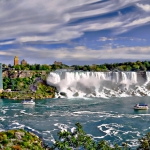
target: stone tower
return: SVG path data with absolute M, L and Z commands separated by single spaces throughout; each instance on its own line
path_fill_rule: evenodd
M 18 56 L 15 56 L 14 59 L 14 66 L 19 64 L 19 60 Z
M 0 62 L 0 92 L 4 91 L 3 90 L 3 84 L 2 71 L 2 64 Z

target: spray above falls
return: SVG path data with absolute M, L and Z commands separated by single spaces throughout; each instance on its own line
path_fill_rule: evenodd
M 149 86 L 150 78 L 150 72 L 94 72 L 74 71 L 59 70 L 54 72 L 50 72 L 50 73 L 47 79 L 47 83 L 56 87 L 58 92 L 55 97 L 64 97 L 64 96 L 69 98 L 78 97 L 106 97 L 104 98 L 110 97 L 114 97 L 137 96 L 150 96 L 150 84 Z

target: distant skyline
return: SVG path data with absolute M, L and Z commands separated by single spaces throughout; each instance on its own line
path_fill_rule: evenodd
M 19 57 L 19 61 L 25 59 L 29 64 L 33 64 L 37 63 L 42 64 L 52 64 L 56 61 L 59 61 L 65 64 L 70 65 L 76 64 L 80 65 L 89 64 L 96 64 L 111 63 L 142 60 L 150 60 L 150 0 L 31 0 L 0 0 L 0 63 L 13 64 L 15 54 Z

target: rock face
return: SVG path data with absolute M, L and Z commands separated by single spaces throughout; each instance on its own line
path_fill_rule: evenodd
M 29 150 L 33 149 L 36 150 L 46 150 L 51 149 L 47 147 L 49 146 L 44 145 L 42 141 L 39 137 L 34 134 L 30 132 L 28 132 L 22 129 L 18 130 L 9 130 L 4 132 L 0 132 L 0 150 Z
M 39 71 L 25 70 L 20 70 L 22 71 L 18 70 L 7 70 L 3 72 L 3 78 L 6 77 L 12 78 L 16 78 L 19 77 L 20 78 L 31 77 L 36 74 L 43 75 L 47 75 L 47 72 L 45 71 Z

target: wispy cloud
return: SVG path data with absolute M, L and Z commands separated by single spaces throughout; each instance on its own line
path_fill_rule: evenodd
M 142 38 L 128 37 L 123 37 L 111 38 L 105 37 L 101 37 L 97 40 L 100 41 L 104 41 L 102 42 L 109 41 L 121 40 L 125 40 L 136 41 L 145 41 L 147 40 Z
M 97 41 L 110 41 L 117 40 L 117 38 L 111 38 L 103 37 L 99 37 L 101 38 Z
M 135 5 L 143 7 L 140 3 L 135 4 L 142 0 L 123 0 L 125 1 L 120 0 L 116 1 L 117 0 L 110 0 L 105 2 L 100 0 L 78 0 L 74 1 L 64 0 L 63 1 L 57 0 L 51 0 L 53 1 L 46 0 L 40 1 L 42 0 L 24 0 L 20 1 L 14 0 L 10 0 L 8 1 L 0 1 L 0 39 L 2 40 L 10 38 L 15 38 L 17 42 L 21 43 L 26 42 L 41 42 L 39 41 L 48 42 L 63 42 L 80 37 L 87 31 L 95 31 L 107 29 L 119 29 L 119 31 L 127 31 L 133 26 L 139 26 L 144 24 L 149 23 L 150 18 L 148 16 L 144 16 L 144 14 L 134 15 L 138 12 L 130 13 L 128 15 L 124 15 L 120 10 L 126 7 Z M 77 23 L 70 26 L 70 22 L 77 21 L 82 18 L 94 17 L 98 15 L 100 16 L 102 15 L 111 13 L 116 11 L 123 15 L 113 16 L 115 17 L 101 18 L 97 19 L 86 22 Z M 143 6 L 147 8 L 149 4 Z M 100 1 L 102 3 L 95 3 Z
M 12 41 L 7 41 L 5 42 L 0 42 L 0 45 L 5 45 L 14 44 L 16 42 Z
M 150 23 L 150 17 L 145 17 L 147 18 L 142 18 L 135 20 L 132 22 L 128 24 L 124 25 L 124 27 L 138 26 L 144 24 Z
M 147 12 L 150 12 L 150 5 L 148 4 L 143 4 L 137 3 L 136 5 L 142 9 Z

